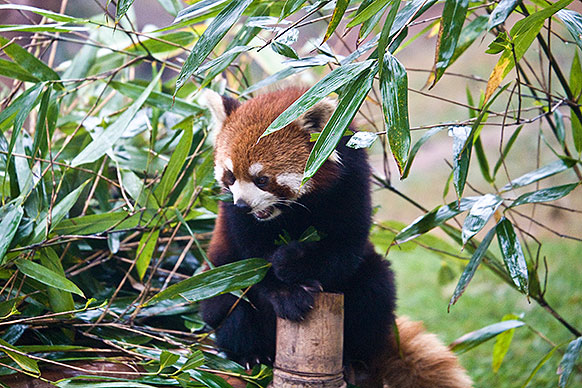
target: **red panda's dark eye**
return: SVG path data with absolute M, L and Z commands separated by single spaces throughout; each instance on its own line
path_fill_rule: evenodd
M 230 186 L 233 185 L 236 179 L 234 175 L 231 171 L 227 170 L 224 174 L 223 178 L 223 182 L 226 186 Z
M 257 187 L 261 188 L 265 187 L 268 183 L 269 182 L 269 178 L 266 176 L 261 176 L 254 179 L 254 182 Z

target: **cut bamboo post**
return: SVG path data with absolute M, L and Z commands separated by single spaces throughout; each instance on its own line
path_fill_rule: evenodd
M 342 360 L 343 354 L 343 327 L 344 321 L 343 294 L 320 293 L 316 296 L 313 310 L 309 313 L 304 321 L 294 322 L 279 318 L 277 320 L 276 345 L 276 353 L 271 388 L 343 388 L 347 386 L 344 380 Z

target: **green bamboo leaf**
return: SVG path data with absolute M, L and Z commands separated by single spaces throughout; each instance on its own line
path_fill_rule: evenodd
M 387 130 L 387 134 L 391 150 L 397 164 L 401 176 L 403 176 L 404 166 L 406 165 L 410 147 L 410 134 L 408 114 L 408 81 L 406 71 L 404 67 L 396 58 L 389 53 L 385 53 L 383 64 L 384 68 L 380 76 L 380 86 L 382 98 L 382 105 L 384 116 L 384 120 Z
M 80 32 L 87 31 L 89 27 L 73 26 L 66 26 L 62 24 L 59 23 L 55 24 L 33 25 L 0 25 L 0 33 L 9 32 L 62 32 L 66 33 L 75 32 Z
M 385 8 L 392 0 L 367 0 L 362 2 L 360 6 L 356 12 L 353 18 L 346 26 L 346 28 L 351 28 L 358 25 L 363 23 L 374 16 L 378 14 L 382 14 Z
M 555 346 L 540 360 L 536 366 L 532 371 L 524 383 L 521 387 L 522 388 L 526 388 L 533 378 L 545 363 L 552 357 L 555 352 L 560 346 L 561 345 L 556 345 L 558 346 Z
M 559 110 L 554 110 L 553 115 L 556 127 L 556 132 L 555 134 L 561 146 L 564 147 L 565 145 L 565 127 L 564 123 L 563 116 Z
M 85 19 L 81 19 L 47 10 L 26 5 L 14 4 L 0 4 L 0 10 L 5 9 L 9 9 L 21 11 L 28 11 L 45 17 L 50 20 L 58 22 L 69 23 L 73 23 L 82 24 L 90 22 Z
M 139 212 L 131 215 L 124 211 L 119 211 L 108 213 L 95 214 L 62 220 L 59 224 L 52 229 L 52 232 L 59 235 L 65 235 L 69 234 L 84 235 L 99 234 L 108 231 L 116 231 L 129 230 L 147 224 L 156 214 L 156 209 L 148 209 L 143 212 Z
M 93 162 L 100 158 L 120 139 L 128 125 L 145 102 L 157 84 L 163 72 L 161 70 L 141 94 L 114 123 L 110 125 L 98 135 L 93 140 L 88 146 L 84 149 L 71 161 L 71 165 L 74 167 Z
M 217 14 L 218 10 L 224 8 L 224 3 L 228 0 L 201 0 L 179 11 L 173 23 L 175 28 L 179 28 L 189 24 L 193 24 L 202 18 L 210 18 Z
M 57 289 L 51 286 L 47 288 L 48 299 L 53 311 L 58 312 L 71 311 L 75 310 L 74 300 L 70 292 Z M 43 266 L 65 278 L 66 276 L 59 257 L 52 248 L 48 247 L 39 250 L 39 255 L 40 261 Z
M 385 69 L 384 60 L 387 54 L 386 50 L 391 37 L 395 34 L 399 32 L 399 30 L 394 31 L 394 27 L 401 1 L 402 0 L 394 0 L 392 3 L 391 8 L 384 22 L 380 36 L 378 41 L 377 52 L 379 67 L 380 79 L 382 79 L 384 70 Z M 393 51 L 391 45 L 390 49 Z
M 539 190 L 532 192 L 523 194 L 516 199 L 509 207 L 513 207 L 518 206 L 524 204 L 544 202 L 548 202 L 556 200 L 561 198 L 567 195 L 577 187 L 580 183 L 573 183 Z
M 188 126 L 184 128 L 182 136 L 167 165 L 163 174 L 160 182 L 154 191 L 155 197 L 160 204 L 165 203 L 167 198 L 175 184 L 188 155 L 192 144 L 193 136 L 193 132 L 192 127 Z
M 525 174 L 513 180 L 501 188 L 501 192 L 507 191 L 515 188 L 522 187 L 554 175 L 570 168 L 577 163 L 576 161 L 569 159 L 560 159 L 560 160 L 553 162 L 533 171 Z
M 402 174 L 401 179 L 404 179 L 408 177 L 412 163 L 416 155 L 424 143 L 429 140 L 432 136 L 441 131 L 446 127 L 435 127 L 426 132 L 413 146 L 411 150 Z
M 41 81 L 29 72 L 14 62 L 0 59 L 0 75 L 13 79 L 16 79 L 22 81 L 36 83 Z
M 564 9 L 557 12 L 558 19 L 560 18 L 574 39 L 579 48 L 582 49 L 582 15 L 579 13 L 572 10 Z
M 487 27 L 489 31 L 495 27 L 505 22 L 507 18 L 515 8 L 519 2 L 519 0 L 501 0 L 490 15 L 488 20 Z
M 302 184 L 305 184 L 318 170 L 333 152 L 350 124 L 371 88 L 377 68 L 374 68 L 362 73 L 348 85 L 339 98 L 337 107 L 321 132 L 308 158 L 302 180 Z
M 271 47 L 273 51 L 280 55 L 290 58 L 297 59 L 299 59 L 297 52 L 290 46 L 275 41 L 271 43 Z
M 286 126 L 298 118 L 325 97 L 332 93 L 356 78 L 363 72 L 370 69 L 373 65 L 374 60 L 363 61 L 338 67 L 328 74 L 314 85 L 290 106 L 270 124 L 261 137 L 266 136 Z
M 164 368 L 174 365 L 180 358 L 180 355 L 169 352 L 170 351 L 163 350 L 160 355 L 159 360 L 159 370 L 158 368 L 157 374 L 161 373 L 162 372 Z
M 486 194 L 478 199 L 476 203 L 472 207 L 464 221 L 462 229 L 462 235 L 463 245 L 483 228 L 503 201 L 502 197 L 492 194 Z
M 480 136 L 475 139 L 474 145 L 475 147 L 475 151 L 480 169 L 483 177 L 488 183 L 493 183 L 494 181 L 489 172 L 489 165 Z
M 58 74 L 43 62 L 15 43 L 10 43 L 10 41 L 4 37 L 0 37 L 0 45 L 5 53 L 16 63 L 35 77 L 42 81 L 60 80 Z M 59 89 L 63 89 L 60 84 L 56 84 Z
M 519 125 L 516 129 L 512 134 L 510 138 L 504 148 L 501 155 L 500 156 L 494 167 L 493 174 L 493 179 L 494 179 L 497 173 L 497 172 L 502 165 L 505 159 L 509 153 L 514 143 L 517 138 L 523 127 L 523 125 Z
M 24 92 L 17 98 L 5 109 L 0 114 L 0 131 L 4 132 L 5 129 L 12 125 L 14 133 L 18 133 L 32 109 L 36 106 L 39 100 L 39 97 L 43 89 L 44 85 L 43 83 L 39 83 L 32 86 Z M 13 135 L 10 145 L 8 158 L 10 157 L 12 149 L 14 145 L 15 135 Z
M 329 23 L 323 39 L 322 44 L 329 39 L 338 26 L 344 15 L 350 0 L 337 0 L 331 19 Z
M 188 116 L 202 112 L 202 108 L 198 105 L 179 98 L 173 99 L 171 95 L 161 92 L 152 91 L 144 103 L 145 104 L 167 111 L 174 112 L 183 116 Z M 112 81 L 107 84 L 125 96 L 135 100 L 144 93 L 146 87 L 132 83 L 115 81 Z
M 119 0 L 117 1 L 116 14 L 116 21 L 119 21 L 127 12 L 131 6 L 133 4 L 134 0 Z
M 204 386 L 208 388 L 232 388 L 231 385 L 218 375 L 198 369 L 192 369 L 187 372 L 188 375 L 196 380 Z
M 282 20 L 299 10 L 305 2 L 305 0 L 286 0 L 281 13 L 279 20 Z
M 453 138 L 453 183 L 458 197 L 462 196 L 468 172 L 472 149 L 473 142 L 470 141 L 471 133 L 471 127 L 465 126 L 455 126 L 450 128 L 449 133 Z
M 373 15 L 362 23 L 359 31 L 358 36 L 359 42 L 361 42 L 368 37 L 371 32 L 373 31 L 380 21 L 384 13 L 384 11 L 388 5 L 388 2 L 386 2 L 383 7 L 383 8 L 379 10 Z M 382 0 L 378 1 L 374 0 L 365 0 L 360 4 L 360 8 L 364 8 L 371 4 L 378 2 L 385 2 Z
M 35 227 L 33 233 L 33 243 L 37 243 L 43 240 L 46 236 L 47 228 L 47 224 L 50 219 L 51 225 L 51 229 L 58 225 L 64 217 L 65 217 L 76 202 L 85 186 L 90 181 L 87 180 L 66 196 L 50 210 L 51 214 L 46 214 L 38 223 Z
M 582 337 L 579 337 L 574 340 L 570 342 L 562 359 L 559 364 L 558 373 L 560 375 L 559 380 L 559 387 L 562 388 L 566 387 L 571 373 L 582 348 Z
M 199 350 L 194 350 L 192 354 L 188 358 L 186 362 L 182 365 L 180 367 L 179 371 L 183 371 L 197 368 L 201 366 L 205 363 L 205 359 L 204 354 Z
M 144 233 L 141 238 L 138 246 L 137 251 L 136 270 L 140 279 L 143 280 L 145 274 L 150 264 L 159 237 L 160 229 L 153 229 L 148 233 Z
M 307 67 L 288 67 L 273 74 L 250 86 L 241 93 L 240 97 L 246 96 L 255 91 L 280 81 L 300 72 L 307 70 Z
M 174 93 L 174 97 L 178 90 L 188 81 L 190 77 L 198 68 L 228 31 L 240 17 L 253 0 L 234 0 L 229 2 L 210 24 L 199 39 L 188 57 L 181 70 L 176 82 L 176 87 Z
M 524 322 L 517 320 L 509 320 L 496 323 L 466 334 L 451 343 L 450 348 L 457 353 L 463 353 L 500 334 L 508 330 L 514 329 L 525 325 Z
M 514 284 L 524 293 L 528 294 L 528 271 L 526 262 L 521 245 L 509 220 L 504 218 L 497 224 L 496 229 L 499 246 L 508 272 Z
M 511 29 L 509 34 L 512 38 L 512 43 L 511 47 L 504 50 L 492 73 L 489 78 L 485 94 L 485 101 L 487 101 L 504 78 L 515 66 L 515 62 L 520 60 L 531 45 L 541 29 L 546 19 L 552 16 L 552 15 L 572 2 L 572 0 L 559 0 L 542 10 L 532 14 L 525 18 L 518 21 Z
M 0 351 L 2 351 L 27 373 L 38 376 L 40 375 L 40 371 L 38 365 L 36 361 L 28 357 L 16 352 L 20 352 L 20 349 L 16 347 L 1 339 L 0 340 Z
M 71 281 L 62 275 L 30 260 L 20 259 L 16 259 L 15 263 L 17 267 L 23 274 L 44 284 L 53 287 L 57 289 L 74 293 L 84 298 L 85 297 L 82 291 Z
M 463 54 L 484 31 L 486 31 L 488 18 L 485 16 L 479 16 L 474 19 L 462 30 L 460 35 L 453 55 L 451 58 L 447 67 L 449 67 Z
M 144 304 L 147 306 L 163 300 L 181 297 L 191 302 L 195 302 L 215 296 L 244 288 L 252 285 L 258 282 L 263 278 L 271 264 L 262 259 L 246 259 L 218 267 L 196 275 L 171 286 L 157 294 Z
M 446 0 L 442 15 L 437 43 L 437 47 L 433 71 L 428 82 L 433 87 L 443 75 L 445 70 L 449 65 L 454 54 L 465 19 L 467 14 L 468 0 Z
M 474 252 L 469 262 L 461 275 L 448 305 L 448 311 L 450 311 L 450 307 L 455 304 L 464 292 L 475 273 L 483 257 L 487 251 L 492 240 L 496 233 L 496 229 L 492 228 L 487 234 Z
M 0 208 L 0 264 L 4 264 L 4 257 L 17 231 L 23 215 L 23 211 L 22 207 L 14 202 L 11 202 Z
M 572 94 L 576 100 L 573 102 L 579 103 L 582 92 L 582 66 L 577 52 L 575 52 L 571 67 L 569 81 Z M 570 111 L 572 135 L 576 151 L 580 154 L 582 151 L 582 124 L 572 109 Z
M 498 335 L 493 349 L 492 360 L 492 369 L 494 373 L 497 373 L 502 363 L 504 358 L 510 347 L 515 330 L 515 328 L 503 332 Z M 502 319 L 502 321 L 514 320 L 518 320 L 520 318 L 513 314 L 506 314 Z
M 394 241 L 397 244 L 401 244 L 429 231 L 461 213 L 470 209 L 481 197 L 468 197 L 450 203 L 446 205 L 439 206 L 422 216 L 413 221 L 414 222 L 399 232 Z

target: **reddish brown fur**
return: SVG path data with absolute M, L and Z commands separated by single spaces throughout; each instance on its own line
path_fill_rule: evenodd
M 396 320 L 400 338 L 400 352 L 403 358 L 398 354 L 391 355 L 385 363 L 385 369 L 384 388 L 472 388 L 472 381 L 461 366 L 453 352 L 440 342 L 435 335 L 425 332 L 421 323 L 410 321 L 405 317 L 401 317 Z
M 302 174 L 309 155 L 314 143 L 310 141 L 310 134 L 302 128 L 301 120 L 297 120 L 286 127 L 259 140 L 260 137 L 271 123 L 291 104 L 306 91 L 301 88 L 290 88 L 261 95 L 244 103 L 228 116 L 216 138 L 215 151 L 215 160 L 224 160 L 230 157 L 234 166 L 233 174 L 243 180 L 252 181 L 248 171 L 251 165 L 257 162 L 263 164 L 265 175 L 276 176 L 282 173 L 291 173 Z M 326 162 L 309 184 L 319 187 L 327 187 L 336 177 L 338 173 L 337 164 Z M 278 190 L 285 190 L 282 186 L 268 188 L 272 192 L 279 195 Z

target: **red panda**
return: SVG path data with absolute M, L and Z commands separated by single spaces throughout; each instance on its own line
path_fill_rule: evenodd
M 361 387 L 420 388 L 468 388 L 472 382 L 449 349 L 439 342 L 434 335 L 423 332 L 420 324 L 395 317 L 395 284 L 389 262 L 376 252 L 369 240 L 372 212 L 370 192 L 370 168 L 365 150 L 348 148 L 344 137 L 332 156 L 306 185 L 301 185 L 302 173 L 313 144 L 309 134 L 321 131 L 335 109 L 333 101 L 324 99 L 288 126 L 259 140 L 266 128 L 306 90 L 299 88 L 286 89 L 262 95 L 242 103 L 209 91 L 204 96 L 214 118 L 215 166 L 216 179 L 225 191 L 232 193 L 233 201 L 221 203 L 208 255 L 213 264 L 217 266 L 248 258 L 262 257 L 273 265 L 263 280 L 251 288 L 247 295 L 250 304 L 227 293 L 205 301 L 201 305 L 202 317 L 209 326 L 215 329 L 217 346 L 230 358 L 244 365 L 273 364 L 275 348 L 275 324 L 276 316 L 295 321 L 302 320 L 312 307 L 315 293 L 323 291 L 344 293 L 345 304 L 344 341 L 344 361 L 346 380 Z M 317 231 L 317 241 L 301 241 L 301 236 L 312 227 Z M 400 341 L 395 340 L 392 329 L 396 321 Z

